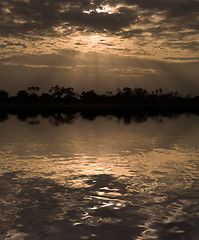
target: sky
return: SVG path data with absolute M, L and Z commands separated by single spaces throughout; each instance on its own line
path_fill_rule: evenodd
M 118 88 L 131 87 L 141 87 L 151 91 L 161 87 L 165 92 L 172 91 L 177 91 L 183 94 L 199 95 L 199 0 L 55 0 L 0 0 L 0 88 L 13 93 L 33 85 L 38 86 L 44 91 L 57 84 L 66 87 L 72 87 L 79 92 L 92 89 L 99 93 L 107 91 L 114 91 Z

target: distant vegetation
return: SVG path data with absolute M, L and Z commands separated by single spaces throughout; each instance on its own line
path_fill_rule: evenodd
M 22 90 L 18 91 L 17 95 L 9 97 L 9 93 L 4 90 L 0 90 L 0 103 L 6 103 L 4 102 L 15 103 L 48 102 L 62 102 L 64 103 L 69 102 L 73 102 L 108 103 L 147 103 L 180 102 L 194 102 L 199 100 L 199 96 L 192 97 L 188 94 L 186 97 L 182 97 L 178 92 L 170 92 L 166 93 L 160 88 L 153 91 L 149 93 L 148 91 L 142 88 L 136 88 L 132 89 L 128 87 L 122 89 L 118 88 L 114 93 L 111 91 L 106 91 L 106 93 L 99 95 L 93 90 L 84 91 L 80 94 L 74 91 L 74 89 L 70 87 L 66 88 L 57 85 L 50 88 L 48 92 L 44 92 L 39 94 L 40 88 L 36 86 L 32 86 L 27 88 L 26 90 Z
M 121 111 L 125 110 L 156 109 L 159 111 L 171 109 L 176 111 L 180 109 L 183 111 L 198 111 L 199 107 L 199 96 L 190 97 L 190 95 L 182 96 L 177 92 L 165 92 L 160 88 L 150 92 L 142 88 L 136 88 L 132 89 L 128 87 L 122 89 L 118 88 L 115 92 L 108 91 L 103 94 L 97 94 L 94 90 L 84 91 L 80 94 L 74 91 L 74 89 L 70 87 L 66 88 L 57 85 L 52 87 L 46 92 L 40 92 L 40 88 L 36 86 L 32 86 L 18 92 L 16 96 L 9 96 L 8 92 L 0 89 L 0 109 L 8 110 L 10 109 L 15 110 L 24 108 L 29 109 L 52 109 L 56 110 L 60 109 L 64 110 L 71 109 L 78 111 L 84 109 L 96 110 L 102 109 L 117 110 Z

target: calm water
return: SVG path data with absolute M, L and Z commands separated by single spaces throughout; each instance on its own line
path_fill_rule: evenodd
M 199 239 L 199 116 L 188 116 L 183 115 L 177 118 L 167 118 L 122 120 L 115 117 L 98 117 L 93 120 L 82 119 L 81 117 L 61 116 L 46 118 L 39 117 L 20 121 L 14 116 L 10 116 L 8 120 L 0 123 L 0 240 L 73 240 L 86 239 L 119 240 L 134 239 L 138 240 L 151 239 L 169 240 L 176 239 Z

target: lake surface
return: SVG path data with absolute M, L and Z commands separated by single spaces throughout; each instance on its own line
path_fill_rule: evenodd
M 117 118 L 113 116 L 99 117 L 90 120 L 83 118 L 77 114 L 77 116 L 67 116 L 63 115 L 45 118 L 40 117 L 20 120 L 15 116 L 9 116 L 9 119 L 0 123 L 0 240 L 77 240 L 81 239 L 124 240 L 130 239 L 143 240 L 154 239 L 167 240 L 179 239 L 188 240 L 199 240 L 199 116 L 192 115 L 188 116 L 183 115 L 172 118 L 157 117 L 145 119 L 137 117 L 130 119 Z

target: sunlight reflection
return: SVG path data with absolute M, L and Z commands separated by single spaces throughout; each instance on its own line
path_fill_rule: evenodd
M 58 128 L 46 125 L 46 130 L 42 125 L 28 126 L 23 122 L 23 129 L 15 124 L 16 129 L 12 131 L 12 135 L 8 136 L 7 131 L 12 128 L 9 124 L 5 130 L 4 138 L 1 142 L 0 159 L 1 166 L 0 181 L 0 202 L 2 210 L 0 214 L 0 224 L 3 230 L 0 234 L 0 239 L 25 239 L 28 233 L 33 234 L 27 237 L 34 239 L 41 239 L 40 234 L 48 237 L 43 239 L 63 239 L 59 236 L 66 236 L 70 239 L 90 238 L 95 235 L 95 239 L 118 239 L 129 239 L 133 238 L 138 240 L 151 239 L 159 239 L 161 235 L 171 240 L 174 235 L 179 240 L 182 234 L 194 234 L 193 227 L 198 220 L 199 213 L 198 204 L 198 180 L 199 158 L 198 142 L 194 141 L 198 138 L 198 126 L 194 129 L 192 124 L 188 124 L 194 131 L 184 132 L 184 126 L 178 133 L 174 131 L 168 133 L 168 129 L 176 129 L 179 123 L 172 128 L 171 124 L 173 120 L 159 123 L 149 122 L 125 125 L 101 119 L 92 121 L 78 121 L 70 125 L 62 125 Z M 11 230 L 14 225 L 16 225 L 16 230 Z

